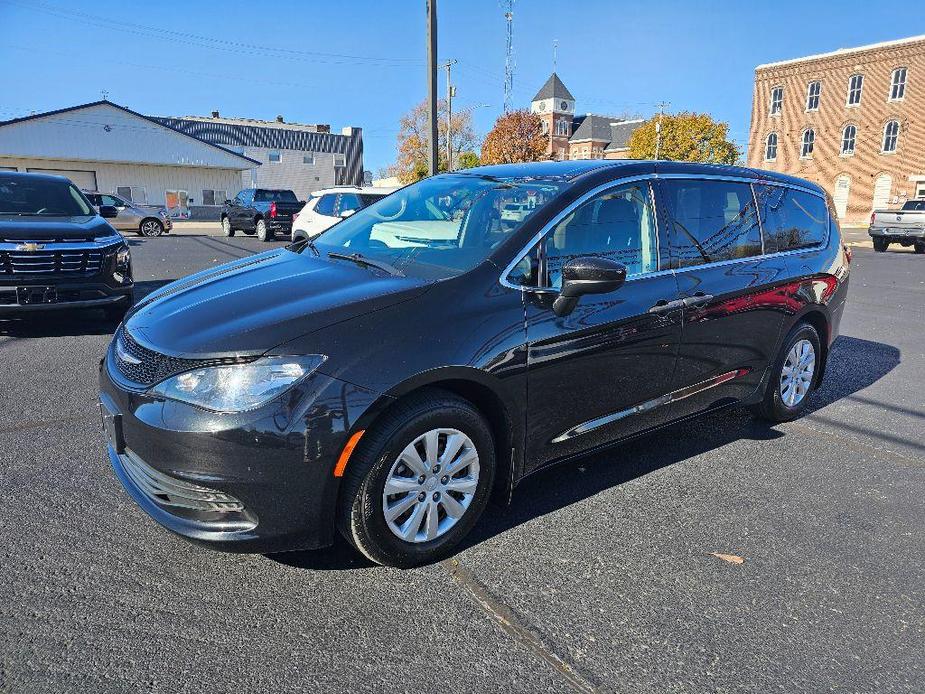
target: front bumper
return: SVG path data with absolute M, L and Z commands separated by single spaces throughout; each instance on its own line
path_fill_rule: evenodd
M 116 287 L 102 282 L 61 282 L 60 278 L 38 279 L 29 278 L 28 282 L 23 280 L 21 284 L 8 284 L 8 279 L 0 285 L 0 314 L 69 309 L 102 308 L 118 304 L 131 304 L 133 295 L 133 282 Z M 35 302 L 22 303 L 22 289 L 31 290 Z M 40 295 L 52 288 L 54 293 L 45 293 L 50 299 L 53 295 L 54 301 L 43 302 Z
M 152 397 L 123 383 L 110 349 L 100 366 L 100 403 L 107 431 L 107 449 L 115 474 L 134 501 L 160 525 L 195 542 L 226 551 L 261 553 L 323 547 L 333 542 L 335 512 L 340 479 L 333 476 L 335 462 L 347 440 L 351 424 L 378 398 L 374 393 L 316 372 L 274 401 L 252 412 L 228 414 L 212 413 L 184 403 Z

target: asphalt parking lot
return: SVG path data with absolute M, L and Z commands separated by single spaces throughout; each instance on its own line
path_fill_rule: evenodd
M 157 527 L 123 494 L 104 453 L 96 403 L 96 366 L 115 327 L 92 312 L 0 321 L 0 692 L 286 691 L 752 692 L 925 692 L 925 438 L 925 258 L 904 251 L 879 254 L 856 248 L 848 306 L 823 388 L 814 395 L 812 413 L 795 422 L 770 428 L 737 411 L 722 412 L 532 478 L 518 488 L 511 507 L 490 507 L 472 540 L 454 560 L 407 572 L 371 566 L 342 544 L 328 550 L 272 556 L 219 554 L 193 546 Z M 196 270 L 266 249 L 252 237 L 173 236 L 132 240 L 139 294 Z

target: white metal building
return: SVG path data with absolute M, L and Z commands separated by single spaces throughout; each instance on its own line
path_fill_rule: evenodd
M 56 173 L 68 176 L 79 188 L 115 193 L 139 203 L 166 208 L 173 218 L 218 217 L 217 211 L 225 199 L 234 195 L 242 188 L 242 172 L 254 170 L 261 162 L 207 141 L 108 101 L 102 101 L 0 122 L 0 169 Z

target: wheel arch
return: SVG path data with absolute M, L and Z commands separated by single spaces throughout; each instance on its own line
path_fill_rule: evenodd
M 353 426 L 354 430 L 366 429 L 374 425 L 379 418 L 403 399 L 424 390 L 437 389 L 449 392 L 471 403 L 488 422 L 495 443 L 496 471 L 493 496 L 506 504 L 522 465 L 523 448 L 522 441 L 522 425 L 513 417 L 516 410 L 500 381 L 482 370 L 471 367 L 446 367 L 419 374 L 393 387 L 369 407 Z

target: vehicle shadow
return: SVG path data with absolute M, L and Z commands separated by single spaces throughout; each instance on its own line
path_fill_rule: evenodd
M 743 409 L 735 408 L 715 412 L 624 443 L 613 448 L 537 472 L 521 482 L 516 489 L 508 506 L 494 503 L 487 509 L 481 520 L 460 547 L 461 551 L 520 525 L 665 467 L 681 463 L 690 458 L 739 440 L 767 441 L 782 438 L 788 435 L 767 423 L 754 419 Z M 823 386 L 813 394 L 809 412 L 813 412 L 866 388 L 893 370 L 900 362 L 900 350 L 890 345 L 844 336 L 837 340 L 830 354 Z M 329 549 L 268 555 L 270 559 L 294 567 L 318 570 L 345 570 L 370 567 L 371 563 L 338 537 L 338 543 Z
M 0 314 L 0 337 L 21 338 L 40 338 L 91 335 L 112 335 L 118 326 L 118 322 L 107 319 L 105 313 L 99 309 L 61 309 L 29 313 L 4 315 Z M 152 292 L 174 280 L 159 280 L 135 282 L 135 297 L 136 303 Z

